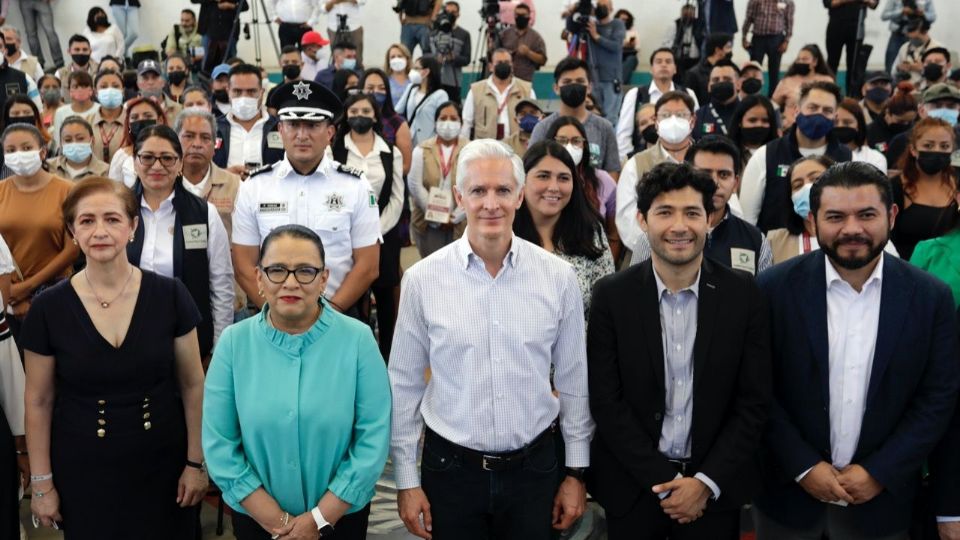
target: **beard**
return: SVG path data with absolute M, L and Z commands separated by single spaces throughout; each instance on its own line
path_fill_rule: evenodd
M 839 237 L 831 243 L 825 243 L 818 235 L 818 241 L 820 244 L 820 248 L 831 260 L 836 265 L 847 270 L 857 270 L 863 268 L 879 256 L 883 251 L 888 239 L 888 234 L 880 242 L 872 243 L 869 237 L 862 235 L 854 235 L 852 236 Z M 865 245 L 869 247 L 867 254 L 863 256 L 856 256 L 844 257 L 839 254 L 839 249 L 842 245 L 851 243 Z
M 705 236 L 701 236 L 693 235 L 693 248 L 688 254 L 672 253 L 668 248 L 668 239 L 658 237 L 656 238 L 648 234 L 648 239 L 652 252 L 656 254 L 660 259 L 674 266 L 683 266 L 696 260 L 703 252 L 705 244 Z

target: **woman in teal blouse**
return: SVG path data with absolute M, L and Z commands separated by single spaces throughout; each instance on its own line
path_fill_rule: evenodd
M 922 241 L 918 243 L 911 257 L 910 262 L 934 275 L 948 284 L 952 291 L 956 306 L 960 309 L 960 219 L 958 224 L 949 232 L 939 237 Z M 957 195 L 957 207 L 960 212 L 960 195 Z
M 388 455 L 391 399 L 386 368 L 370 328 L 331 309 L 321 300 L 328 277 L 321 240 L 313 231 L 297 224 L 275 228 L 263 241 L 257 275 L 266 304 L 259 315 L 226 328 L 220 339 L 207 375 L 203 411 L 203 447 L 209 473 L 234 512 L 234 534 L 238 540 L 322 538 L 365 539 L 370 501 Z

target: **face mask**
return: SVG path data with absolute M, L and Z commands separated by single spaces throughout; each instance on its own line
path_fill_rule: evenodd
M 791 196 L 795 213 L 805 220 L 811 212 L 810 205 L 810 195 L 813 184 L 806 184 Z
M 956 126 L 958 122 L 958 116 L 960 116 L 960 111 L 946 108 L 935 109 L 927 112 L 927 117 L 943 120 L 952 126 Z
M 167 78 L 170 83 L 174 85 L 179 85 L 185 81 L 187 74 L 185 71 L 174 71 L 169 73 L 168 71 Z
M 763 81 L 754 78 L 751 78 L 743 80 L 742 85 L 742 91 L 747 94 L 751 95 L 759 93 L 762 89 Z
M 408 77 L 412 85 L 420 85 L 422 82 L 422 73 L 418 69 L 413 69 L 408 73 Z
M 540 120 L 537 116 L 528 114 L 519 119 L 519 126 L 522 131 L 527 133 L 531 133 Z
M 120 107 L 123 102 L 123 91 L 116 88 L 104 88 L 97 91 L 97 98 L 102 107 L 109 109 L 114 109 Z
M 804 76 L 808 75 L 811 71 L 811 67 L 810 64 L 802 63 L 794 63 L 794 71 L 797 75 Z
M 582 160 L 584 149 L 575 147 L 571 144 L 566 144 L 565 148 L 570 155 L 575 165 L 579 166 Z
M 346 58 L 342 60 L 341 69 L 352 70 L 356 69 L 357 62 L 355 58 Z
M 97 16 L 94 20 L 95 26 L 106 26 L 108 25 L 108 21 L 107 16 L 103 15 L 101 16 Z
M 587 91 L 586 85 L 580 84 L 568 84 L 560 88 L 560 93 L 561 101 L 570 108 L 577 108 L 581 106 L 586 99 Z
M 283 75 L 286 79 L 291 80 L 297 79 L 300 75 L 301 71 L 301 67 L 298 65 L 287 65 L 282 68 Z
M 528 16 L 521 15 L 515 17 L 515 25 L 517 29 L 523 30 L 529 27 L 530 19 Z
M 595 11 L 596 17 L 601 20 L 605 19 L 610 15 L 609 9 L 605 6 L 598 6 Z
M 915 47 L 920 47 L 924 45 L 925 41 L 921 38 L 910 38 L 909 42 L 910 42 L 911 46 Z
M 444 140 L 452 140 L 457 139 L 461 130 L 461 122 L 457 121 L 441 121 L 436 123 L 436 132 L 439 137 Z
M 735 93 L 735 85 L 731 82 L 720 82 L 712 85 L 709 94 L 711 101 L 717 104 L 722 104 L 734 97 Z
M 758 146 L 766 143 L 770 129 L 766 127 L 753 127 L 749 128 L 741 128 L 741 138 L 742 144 L 749 146 Z
M 5 125 L 9 126 L 13 124 L 24 124 L 34 126 L 38 125 L 37 124 L 33 116 L 20 116 L 18 117 L 11 117 L 7 119 Z
M 17 53 L 18 49 L 16 44 L 10 43 L 5 43 L 6 55 L 11 56 Z
M 888 130 L 892 135 L 896 135 L 904 132 L 908 130 L 912 127 L 912 123 L 892 123 L 887 125 Z
M 405 70 L 407 66 L 407 62 L 406 58 L 402 57 L 394 57 L 389 60 L 389 66 L 392 71 L 399 72 Z
M 835 127 L 832 131 L 835 136 L 840 143 L 845 145 L 855 141 L 859 133 L 857 129 L 850 127 Z
M 90 54 L 72 54 L 71 57 L 74 63 L 80 66 L 85 66 L 88 62 L 90 58 Z
M 495 77 L 502 80 L 506 80 L 511 76 L 512 72 L 512 67 L 510 63 L 504 62 L 500 62 L 495 65 L 494 72 Z
M 657 127 L 654 123 L 645 128 L 642 132 L 642 137 L 645 142 L 649 145 L 653 145 L 657 143 L 659 139 L 659 135 L 657 131 Z
M 80 142 L 82 143 L 67 143 L 63 145 L 63 153 L 67 160 L 74 163 L 79 163 L 84 161 L 92 155 L 92 148 L 90 143 Z
M 59 89 L 51 89 L 43 91 L 42 96 L 43 102 L 49 104 L 55 104 L 59 102 L 61 98 L 61 93 Z
M 152 90 L 143 90 L 139 92 L 142 97 L 148 98 L 159 99 L 162 95 L 162 90 L 156 90 L 150 89 Z
M 387 97 L 386 93 L 382 92 L 374 92 L 370 95 L 372 95 L 376 101 L 378 105 L 383 106 L 383 105 L 386 101 Z
M 936 81 L 940 80 L 943 76 L 944 72 L 944 68 L 940 65 L 935 63 L 931 63 L 925 65 L 923 69 L 923 76 L 925 80 L 932 81 Z
M 22 151 L 9 153 L 4 156 L 4 163 L 14 174 L 24 177 L 29 177 L 34 175 L 41 169 L 42 163 L 39 150 L 32 150 L 28 151 Z
M 820 114 L 806 115 L 802 114 L 798 114 L 796 118 L 796 124 L 801 133 L 808 138 L 814 140 L 818 140 L 827 136 L 833 129 L 833 121 Z
M 253 119 L 257 114 L 259 110 L 259 104 L 257 98 L 247 97 L 239 97 L 231 99 L 231 112 L 236 118 L 242 121 L 247 121 Z
M 229 100 L 228 92 L 225 89 L 213 90 L 213 96 L 216 102 L 223 103 L 227 103 Z
M 130 122 L 130 133 L 133 140 L 136 141 L 139 134 L 143 129 L 156 124 L 156 119 L 147 119 L 143 120 L 134 121 Z
M 932 175 L 937 174 L 950 168 L 951 164 L 951 154 L 946 152 L 934 152 L 920 151 L 917 160 L 917 164 L 921 171 L 928 175 Z
M 880 87 L 869 88 L 866 93 L 865 98 L 869 101 L 875 104 L 881 104 L 887 101 L 890 97 L 890 92 L 884 88 Z
M 364 116 L 356 116 L 348 118 L 347 122 L 351 129 L 360 135 L 368 133 L 373 127 L 375 120 L 372 118 Z
M 691 134 L 691 127 L 689 121 L 673 116 L 661 121 L 657 125 L 657 130 L 659 137 L 669 144 L 677 144 L 685 140 Z
M 80 88 L 78 89 L 69 90 L 69 94 L 73 102 L 83 102 L 87 101 L 91 99 L 93 94 L 93 88 Z

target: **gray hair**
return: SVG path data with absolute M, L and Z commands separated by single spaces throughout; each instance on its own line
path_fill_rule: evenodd
M 477 139 L 464 146 L 459 155 L 457 166 L 456 188 L 459 192 L 463 193 L 467 178 L 469 165 L 480 159 L 505 159 L 511 162 L 514 178 L 519 189 L 523 189 L 525 179 L 525 174 L 522 160 L 508 145 L 493 139 Z
M 176 118 L 174 126 L 174 130 L 179 137 L 184 123 L 187 119 L 194 118 L 201 118 L 207 122 L 210 125 L 212 137 L 216 137 L 217 133 L 216 119 L 212 113 L 204 110 L 189 109 L 185 109 L 180 112 Z
M 9 31 L 14 33 L 13 34 L 16 36 L 17 40 L 21 40 L 21 35 L 19 30 L 15 27 L 7 25 L 3 25 L 5 26 L 0 27 L 0 32 L 5 32 Z

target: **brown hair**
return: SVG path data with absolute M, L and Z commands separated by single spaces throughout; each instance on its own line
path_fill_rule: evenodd
M 956 150 L 956 135 L 951 125 L 940 119 L 927 117 L 917 122 L 909 133 L 908 138 L 908 146 L 898 162 L 898 167 L 902 172 L 901 176 L 904 193 L 909 196 L 914 196 L 920 172 L 917 163 L 917 159 L 908 149 L 915 148 L 918 141 L 924 134 L 934 129 L 942 129 L 950 135 Z M 941 184 L 956 190 L 957 184 L 952 167 L 941 173 Z
M 913 93 L 915 89 L 914 85 L 907 81 L 902 81 L 897 86 L 894 94 L 886 103 L 884 107 L 884 112 L 897 116 L 912 111 L 917 113 L 918 107 L 918 103 Z
M 130 134 L 130 115 L 133 108 L 143 103 L 148 103 L 154 110 L 158 117 L 156 123 L 159 124 L 166 124 L 167 120 L 163 108 L 151 99 L 143 97 L 139 97 L 129 101 L 125 104 L 124 119 L 124 137 L 121 145 L 125 147 L 133 145 L 135 141 L 132 138 Z
M 138 216 L 138 202 L 133 192 L 122 183 L 103 177 L 91 176 L 78 181 L 71 188 L 61 206 L 64 222 L 72 234 L 73 223 L 76 218 L 77 207 L 80 201 L 89 196 L 99 193 L 109 193 L 115 195 L 119 200 L 127 217 L 132 220 Z

